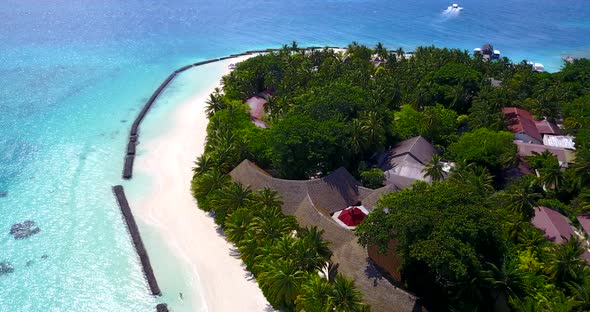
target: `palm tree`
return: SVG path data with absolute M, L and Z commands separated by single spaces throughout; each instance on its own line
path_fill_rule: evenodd
M 541 198 L 540 194 L 535 192 L 533 187 L 527 179 L 523 179 L 514 185 L 507 191 L 501 194 L 501 197 L 505 200 L 507 208 L 512 211 L 519 214 L 527 220 L 530 220 L 534 213 L 534 209 L 537 205 L 537 199 Z
M 354 282 L 345 278 L 340 274 L 336 276 L 333 284 L 334 286 L 334 292 L 333 299 L 334 311 L 351 312 L 361 311 L 364 307 L 364 304 L 362 302 L 362 296 L 361 292 L 357 290 L 354 286 Z
M 220 173 L 220 172 L 216 170 L 212 170 L 202 175 L 195 177 L 192 184 L 191 183 L 191 188 L 193 195 L 197 200 L 200 208 L 206 211 L 210 210 L 207 200 L 208 195 L 215 191 L 223 189 L 229 182 L 229 177 Z
M 584 186 L 590 184 L 590 149 L 585 148 L 581 148 L 576 151 L 576 162 L 572 165 L 571 169 L 574 173 L 581 181 Z
M 244 187 L 242 184 L 233 182 L 219 191 L 217 197 L 213 199 L 211 203 L 215 212 L 215 223 L 222 225 L 225 223 L 225 218 L 239 208 L 244 208 L 252 203 L 252 192 L 249 187 Z
M 271 247 L 264 256 L 269 258 L 273 260 L 286 259 L 292 259 L 292 255 L 294 254 L 295 246 L 298 240 L 291 235 L 286 234 L 281 237 L 271 244 L 266 244 Z
M 278 208 L 272 214 L 261 217 L 255 217 L 252 221 L 251 228 L 256 238 L 260 241 L 272 242 L 279 239 L 284 235 L 292 232 L 292 231 L 297 229 L 297 224 L 293 217 L 283 215 Z
M 554 258 L 551 265 L 552 277 L 556 282 L 557 284 L 565 286 L 568 282 L 577 281 L 582 276 L 585 265 L 585 260 L 581 257 L 584 251 L 579 240 L 578 240 L 576 236 L 572 236 L 568 241 L 562 244 L 555 244 L 553 248 Z
M 303 240 L 312 248 L 317 251 L 318 254 L 325 259 L 325 261 L 329 260 L 332 255 L 332 251 L 328 248 L 328 242 L 322 239 L 322 236 L 325 230 L 318 230 L 317 226 L 313 226 L 309 228 L 305 228 L 300 231 L 299 237 Z
M 533 292 L 531 288 L 528 280 L 531 276 L 531 274 L 519 270 L 517 261 L 512 260 L 505 257 L 500 267 L 488 262 L 490 269 L 484 273 L 486 275 L 485 279 L 496 291 L 496 301 L 501 294 L 505 294 L 510 301 L 516 300 L 524 298 Z
M 329 312 L 334 311 L 333 302 L 334 287 L 331 283 L 315 274 L 311 273 L 306 282 L 302 286 L 301 293 L 297 298 L 295 302 L 297 311 L 306 311 Z
M 385 142 L 385 131 L 383 125 L 383 121 L 381 117 L 376 111 L 370 111 L 365 113 L 361 116 L 361 120 L 363 128 L 367 136 L 367 144 L 371 147 L 376 150 L 380 150 L 383 146 Z
M 540 180 L 546 187 L 552 188 L 557 192 L 564 183 L 564 177 L 562 171 L 562 169 L 557 160 L 549 163 L 544 167 L 539 170 L 540 174 Z
M 300 293 L 302 283 L 306 280 L 307 276 L 305 272 L 300 270 L 288 259 L 282 259 L 274 261 L 270 261 L 264 264 L 265 268 L 259 275 L 257 279 L 261 289 L 274 307 L 282 309 L 288 309 L 288 307 L 292 306 L 295 300 Z
M 378 42 L 375 47 L 374 51 L 377 56 L 383 60 L 386 60 L 388 53 L 387 49 L 385 48 L 381 42 Z
M 202 155 L 198 157 L 196 161 L 195 162 L 194 161 L 195 167 L 193 167 L 193 177 L 203 174 L 213 169 L 214 162 L 213 161 L 210 154 L 208 153 L 203 153 Z
M 433 154 L 431 160 L 422 170 L 424 178 L 429 177 L 430 177 L 432 181 L 436 182 L 440 181 L 444 179 L 445 172 L 443 170 L 443 165 L 442 158 L 437 154 Z
M 259 255 L 260 247 L 260 243 L 254 235 L 251 230 L 247 229 L 239 242 L 237 242 L 239 253 L 240 251 L 240 256 L 246 265 L 247 269 L 253 273 L 256 274 L 258 271 L 254 265 L 256 257 Z
M 366 130 L 362 123 L 357 119 L 353 119 L 348 128 L 350 137 L 350 145 L 353 155 L 362 155 L 366 148 L 368 144 L 367 136 L 366 134 Z
M 233 242 L 238 243 L 244 240 L 249 230 L 252 219 L 251 212 L 247 209 L 243 208 L 239 208 L 226 219 L 225 223 L 224 232 L 228 240 Z
M 290 51 L 297 52 L 299 51 L 299 47 L 296 41 L 292 41 L 290 49 L 292 50 Z
M 455 166 L 451 171 L 451 173 L 449 176 L 449 181 L 466 185 L 473 186 L 479 195 L 483 195 L 490 194 L 494 192 L 493 183 L 493 177 L 485 167 L 477 166 L 472 163 L 468 164 L 464 161 L 460 162 L 457 162 Z
M 575 301 L 575 305 L 578 311 L 590 311 L 590 273 L 587 266 L 584 269 L 584 277 L 581 282 L 571 282 L 567 283 L 568 288 L 571 294 Z
M 296 240 L 294 245 L 294 249 L 290 257 L 293 261 L 299 268 L 301 270 L 311 273 L 317 273 L 317 270 L 321 269 L 326 261 L 326 259 L 319 254 L 318 251 L 305 240 L 301 239 Z
M 219 88 L 215 88 L 213 93 L 209 94 L 209 98 L 206 102 L 206 107 L 205 111 L 208 117 L 210 118 L 217 112 L 227 107 L 223 98 L 223 94 L 221 94 L 221 90 Z
M 254 194 L 254 201 L 256 202 L 256 206 L 265 209 L 281 208 L 283 204 L 277 191 L 274 190 L 268 187 L 264 187 L 264 188 L 255 193 Z

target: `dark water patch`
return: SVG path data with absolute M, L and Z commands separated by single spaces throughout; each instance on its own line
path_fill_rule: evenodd
M 119 121 L 122 123 L 126 123 L 128 121 L 124 119 Z
M 0 198 L 6 197 L 8 196 L 8 192 L 6 191 L 0 191 Z
M 45 254 L 41 256 L 41 259 L 48 259 L 49 256 L 46 254 Z
M 41 231 L 40 228 L 35 226 L 35 222 L 30 220 L 28 220 L 21 223 L 19 223 L 13 224 L 10 230 L 10 234 L 17 240 L 29 238 L 29 237 L 38 233 Z
M 14 268 L 10 262 L 6 261 L 2 261 L 1 263 L 0 261 L 0 276 L 6 274 L 12 273 L 14 272 Z

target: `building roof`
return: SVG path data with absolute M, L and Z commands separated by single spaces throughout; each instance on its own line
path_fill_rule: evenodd
M 392 192 L 401 190 L 402 188 L 395 184 L 388 184 L 384 186 L 375 190 L 370 194 L 367 196 L 362 200 L 362 204 L 369 212 L 373 211 L 376 205 L 377 201 L 379 201 L 383 195 L 385 195 Z
M 504 107 L 501 112 L 505 115 L 505 119 L 508 124 L 508 129 L 514 133 L 524 133 L 540 141 L 542 140 L 542 136 L 539 132 L 532 116 L 528 111 L 519 108 L 513 107 Z
M 401 181 L 404 186 L 412 183 L 416 180 L 427 180 L 424 176 L 422 170 L 428 162 L 432 159 L 432 155 L 438 153 L 436 149 L 426 140 L 422 136 L 418 136 L 402 141 L 377 157 L 377 161 L 378 167 L 384 171 L 386 176 L 386 185 L 400 181 L 399 177 L 403 177 L 411 179 L 413 181 Z
M 543 231 L 548 239 L 557 243 L 562 243 L 568 240 L 571 236 L 575 234 L 570 221 L 565 216 L 554 210 L 546 207 L 541 206 L 535 208 L 535 214 L 531 221 L 535 227 Z
M 294 216 L 302 227 L 314 226 L 323 231 L 322 237 L 329 242 L 329 246 L 333 253 L 333 261 L 339 264 L 339 271 L 347 277 L 355 280 L 355 285 L 364 295 L 366 302 L 377 311 L 412 311 L 416 303 L 416 298 L 402 289 L 394 286 L 377 272 L 368 259 L 368 254 L 366 249 L 359 245 L 353 232 L 341 226 L 330 217 L 331 213 L 344 209 L 350 206 L 354 206 L 372 191 L 363 187 L 343 168 L 337 170 L 328 176 L 320 179 L 310 180 L 289 180 L 274 178 L 249 160 L 245 160 L 230 172 L 233 181 L 249 186 L 254 190 L 270 187 L 279 193 L 283 202 L 282 210 L 284 214 Z
M 563 148 L 548 146 L 537 144 L 515 141 L 514 144 L 516 144 L 518 151 L 518 155 L 524 157 L 529 156 L 533 156 L 537 153 L 540 154 L 544 152 L 544 151 L 548 151 L 556 157 L 561 164 L 574 163 L 575 156 L 573 152 Z
M 543 138 L 543 144 L 547 146 L 557 147 L 562 148 L 575 150 L 575 145 L 574 138 L 573 136 L 559 135 L 544 135 Z
M 251 119 L 255 125 L 261 128 L 267 128 L 267 125 L 261 119 L 265 112 L 264 107 L 268 100 L 260 96 L 253 96 L 246 100 L 246 104 L 250 107 L 250 113 Z
M 584 214 L 576 217 L 584 231 L 589 235 L 590 235 L 590 214 Z
M 386 171 L 401 165 L 410 164 L 426 165 L 431 159 L 433 154 L 438 154 L 437 150 L 426 140 L 422 136 L 418 136 L 403 141 L 381 154 L 378 158 L 378 165 L 382 170 Z
M 290 180 L 274 178 L 249 160 L 245 160 L 230 172 L 230 176 L 236 181 L 245 185 L 249 185 L 254 189 L 260 189 L 265 187 L 269 187 L 276 190 L 282 197 L 287 214 L 293 214 L 294 211 L 303 200 L 305 196 L 309 196 L 314 205 L 323 213 L 327 215 L 346 208 L 352 206 L 359 204 L 368 193 L 354 177 L 344 168 L 339 168 L 327 176 L 319 179 L 307 180 Z
M 549 120 L 543 119 L 545 120 L 536 120 L 534 121 L 538 131 L 541 135 L 558 135 L 562 134 L 562 132 L 556 124 L 548 121 Z

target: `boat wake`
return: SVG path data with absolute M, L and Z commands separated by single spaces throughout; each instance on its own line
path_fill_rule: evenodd
M 460 7 L 456 4 L 454 4 L 450 6 L 442 12 L 442 16 L 446 18 L 450 18 L 458 16 L 463 9 L 463 7 Z

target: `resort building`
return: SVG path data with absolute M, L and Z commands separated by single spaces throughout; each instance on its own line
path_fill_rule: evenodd
M 513 107 L 506 107 L 501 109 L 503 114 L 504 114 L 508 129 L 515 134 L 515 140 L 530 143 L 538 144 L 542 144 L 543 138 L 537 127 L 533 118 L 531 114 L 527 111 L 519 108 Z
M 263 120 L 262 122 L 262 117 L 265 113 L 265 106 L 267 105 L 269 97 L 271 96 L 272 91 L 266 91 L 258 94 L 258 95 L 250 97 L 244 102 L 250 107 L 250 116 L 253 123 L 258 127 L 263 128 L 267 128 L 268 126 Z
M 547 135 L 559 135 L 563 134 L 561 129 L 554 123 L 548 121 L 548 120 L 544 119 L 542 120 L 535 120 L 535 125 L 538 131 L 543 137 Z
M 381 274 L 369 257 L 367 250 L 357 243 L 353 230 L 355 224 L 374 209 L 374 204 L 382 194 L 399 189 L 393 184 L 376 190 L 372 190 L 364 187 L 344 168 L 340 168 L 324 178 L 308 180 L 288 180 L 275 178 L 249 160 L 245 160 L 230 172 L 231 179 L 255 190 L 268 187 L 278 192 L 283 202 L 282 210 L 284 214 L 294 216 L 302 227 L 315 226 L 324 231 L 323 237 L 329 242 L 333 255 L 332 260 L 339 265 L 339 271 L 347 277 L 355 280 L 355 284 L 363 293 L 368 304 L 377 311 L 413 311 L 418 305 L 414 296 L 395 286 Z M 391 267 L 386 271 L 398 272 L 399 261 L 393 254 L 389 261 L 382 262 Z M 340 222 L 334 219 L 334 215 L 346 217 L 339 218 Z M 399 273 L 394 277 L 399 278 Z
M 534 226 L 545 233 L 545 237 L 550 240 L 557 243 L 563 243 L 575 234 L 574 229 L 570 221 L 562 214 L 552 209 L 541 206 L 535 208 L 535 212 L 531 222 Z
M 562 147 L 567 148 L 564 146 L 559 146 L 553 145 L 568 139 L 563 138 L 563 132 L 556 124 L 545 119 L 541 120 L 534 120 L 532 114 L 524 109 L 513 107 L 506 107 L 502 109 L 509 130 L 515 134 L 515 140 L 518 141 L 537 144 L 541 144 L 558 147 Z M 571 143 L 573 148 L 573 138 L 569 137 L 572 139 Z M 551 144 L 546 144 L 546 142 L 551 142 Z
M 568 218 L 553 209 L 541 206 L 535 208 L 535 214 L 531 222 L 534 226 L 544 232 L 546 238 L 556 243 L 560 244 L 564 243 L 574 236 L 582 238 L 583 244 L 584 252 L 582 256 L 586 261 L 588 263 L 590 263 L 590 257 L 589 244 L 587 240 L 583 239 L 581 233 L 578 233 Z M 579 215 L 577 218 L 585 232 L 588 234 L 590 230 L 590 215 Z
M 562 167 L 566 167 L 575 161 L 575 155 L 573 151 L 563 148 L 549 146 L 537 144 L 520 142 L 519 140 L 514 142 L 517 147 L 517 154 L 521 157 L 533 156 L 536 154 L 540 154 L 544 152 L 544 151 L 548 151 L 556 157 Z
M 405 188 L 417 180 L 430 182 L 430 178 L 425 178 L 422 171 L 431 160 L 433 155 L 439 153 L 427 140 L 419 136 L 402 141 L 377 157 L 377 166 L 384 171 L 386 178 L 386 185 L 394 184 L 400 188 Z

